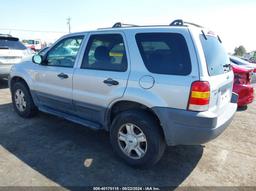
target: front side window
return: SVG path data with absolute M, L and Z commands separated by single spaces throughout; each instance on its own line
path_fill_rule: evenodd
M 83 61 L 82 68 L 100 70 L 114 71 L 118 71 L 123 72 L 127 70 L 127 60 L 125 50 L 124 42 L 122 36 L 119 34 L 105 34 L 103 35 L 91 35 L 87 45 Z
M 141 33 L 136 35 L 136 39 L 138 47 L 144 63 L 147 69 L 152 73 L 160 74 L 175 75 L 187 75 L 191 73 L 191 62 L 189 52 L 185 38 L 181 34 L 173 33 Z
M 83 36 L 75 36 L 77 37 L 72 37 L 65 39 L 61 41 L 54 47 L 48 52 L 47 59 L 47 65 L 50 66 L 64 67 L 68 67 L 72 68 L 74 65 L 78 51 L 79 51 L 83 38 Z

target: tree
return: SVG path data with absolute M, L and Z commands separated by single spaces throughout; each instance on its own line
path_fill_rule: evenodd
M 234 55 L 242 57 L 246 52 L 246 50 L 243 45 L 239 45 L 241 46 L 235 48 L 234 53 L 235 51 Z

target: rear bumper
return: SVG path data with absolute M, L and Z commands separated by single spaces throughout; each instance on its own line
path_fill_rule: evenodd
M 11 68 L 13 65 L 0 65 L 0 78 L 7 78 L 10 72 Z
M 237 99 L 237 95 L 233 94 L 233 103 L 229 103 L 225 111 L 220 114 L 216 114 L 209 111 L 205 112 L 192 112 L 184 110 L 167 108 L 158 107 L 152 108 L 158 116 L 161 122 L 164 133 L 165 138 L 167 145 L 197 145 L 202 144 L 208 142 L 213 139 L 220 135 L 228 126 L 231 122 L 234 116 L 237 109 L 237 104 L 235 103 Z
M 253 102 L 254 98 L 254 89 L 252 85 L 246 85 L 238 84 L 234 84 L 233 91 L 239 95 L 238 102 L 238 106 L 241 107 L 249 104 Z

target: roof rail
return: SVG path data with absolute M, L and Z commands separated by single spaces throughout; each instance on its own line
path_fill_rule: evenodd
M 170 26 L 182 26 L 191 25 L 196 27 L 203 28 L 202 26 L 191 22 L 187 22 L 182 20 L 183 19 L 176 19 L 178 20 L 174 20 L 171 24 L 170 22 Z
M 131 24 L 127 24 L 119 22 L 115 23 L 112 27 L 112 28 L 116 28 L 127 27 L 138 27 L 138 25 Z
M 184 22 L 184 24 L 191 25 L 196 27 L 203 28 L 203 26 L 190 22 Z
M 181 19 L 176 19 L 178 20 L 175 20 L 168 25 L 150 25 L 142 26 L 140 27 L 147 27 L 162 26 L 183 26 L 192 25 L 200 28 L 204 28 L 203 27 L 197 24 L 190 22 L 186 22 Z M 141 26 L 140 25 L 131 24 L 127 24 L 119 22 L 116 23 L 111 27 L 114 28 L 131 27 L 139 27 Z M 108 29 L 106 28 L 98 28 L 101 29 Z

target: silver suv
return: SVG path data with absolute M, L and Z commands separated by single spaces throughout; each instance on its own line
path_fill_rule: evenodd
M 147 167 L 159 161 L 164 152 L 166 146 L 180 145 L 203 144 L 215 138 L 222 133 L 232 120 L 237 108 L 237 95 L 232 93 L 233 73 L 230 68 L 229 57 L 224 49 L 220 38 L 212 32 L 192 23 L 187 23 L 180 20 L 176 20 L 167 26 L 137 26 L 131 25 L 127 26 L 119 23 L 110 28 L 87 32 L 68 34 L 60 39 L 42 55 L 35 55 L 32 60 L 12 67 L 9 82 L 14 108 L 19 115 L 26 118 L 34 116 L 38 110 L 58 116 L 94 129 L 104 129 L 110 132 L 110 138 L 114 151 L 130 165 Z

